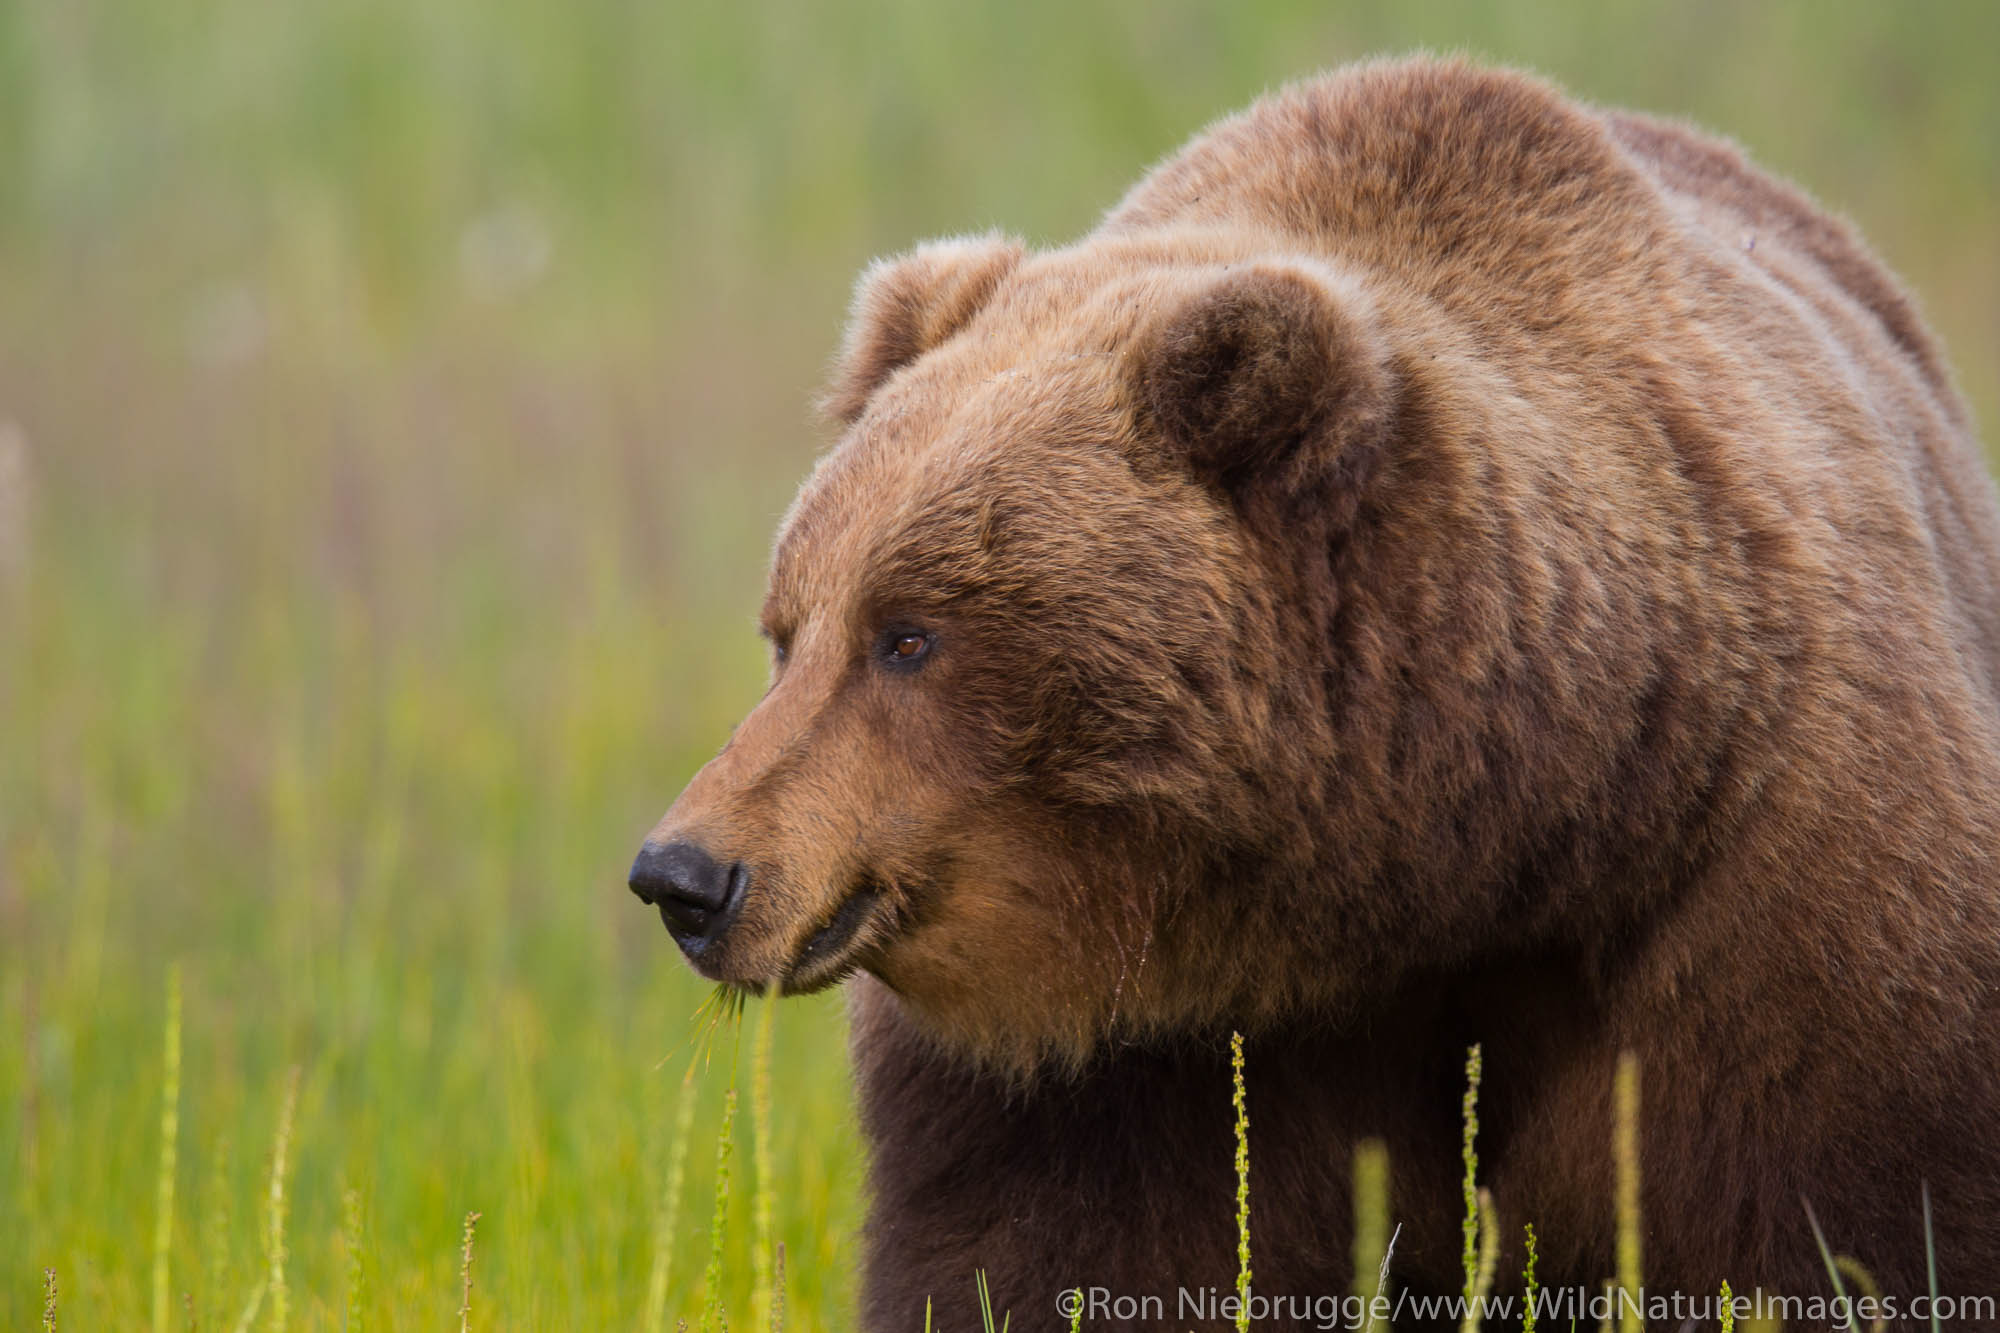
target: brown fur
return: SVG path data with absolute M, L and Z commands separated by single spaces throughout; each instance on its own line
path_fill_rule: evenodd
M 1621 1049 L 1644 1061 L 1646 1272 L 1651 1290 L 1824 1289 L 1799 1197 L 1894 1293 L 1921 1289 L 1920 1180 L 1933 1187 L 1945 1290 L 1985 1293 L 2000 1268 L 2000 517 L 1943 362 L 1903 293 L 1847 228 L 1692 130 L 1579 106 L 1521 76 L 1422 62 L 1364 67 L 1291 89 L 1216 127 L 1150 175 L 1082 242 L 1037 255 L 995 238 L 931 248 L 869 272 L 829 405 L 847 427 L 784 523 L 764 623 L 782 654 L 769 694 L 657 829 L 755 867 L 741 918 L 701 967 L 740 985 L 811 989 L 854 971 L 855 1056 L 873 1165 L 864 1323 L 914 1329 L 933 1295 L 945 1328 L 966 1328 L 976 1266 L 1023 1326 L 1049 1326 L 1059 1287 L 1093 1285 L 1172 1296 L 1233 1275 L 1226 1032 L 1248 1033 L 1257 1289 L 1274 1294 L 1347 1290 L 1347 1155 L 1357 1135 L 1385 1135 L 1395 1164 L 1396 1280 L 1413 1291 L 1457 1290 L 1456 1106 L 1464 1046 L 1486 1045 L 1482 1167 L 1504 1219 L 1502 1272 L 1519 1272 L 1519 1223 L 1537 1224 L 1546 1282 L 1593 1284 L 1613 1271 L 1610 1082 Z M 847 903 L 866 918 L 840 957 L 800 956 Z M 899 666 L 882 645 L 913 631 L 930 651 Z

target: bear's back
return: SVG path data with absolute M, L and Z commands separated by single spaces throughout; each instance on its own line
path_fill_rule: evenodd
M 1627 112 L 1606 117 L 1610 134 L 1652 175 L 1667 198 L 1680 201 L 1690 226 L 1699 226 L 1719 245 L 1733 247 L 1786 292 L 1798 315 L 1845 355 L 1880 415 L 1883 443 L 1902 449 L 1923 525 L 1931 535 L 1949 598 L 1966 631 L 1970 666 L 1990 697 L 2000 698 L 2000 522 L 1996 522 L 1992 482 L 1943 357 L 1911 299 L 1850 226 L 1819 208 L 1798 190 L 1757 170 L 1735 148 L 1678 125 Z
M 1364 65 L 1293 86 L 1214 126 L 1143 179 L 1105 219 L 1106 232 L 1189 226 L 1233 228 L 1259 224 L 1296 237 L 1304 248 L 1335 247 L 1343 256 L 1442 296 L 1478 290 L 1482 299 L 1516 307 L 1548 294 L 1549 284 L 1584 281 L 1641 251 L 1603 244 L 1611 236 L 1637 241 L 1652 225 L 1646 191 L 1591 115 L 1533 79 L 1453 62 L 1415 61 Z
M 1791 527 L 1789 537 L 1812 547 L 1806 559 L 1853 572 L 1856 551 L 1882 557 L 1860 573 L 1883 600 L 1931 606 L 1989 714 L 2000 699 L 2000 512 L 1965 409 L 1912 301 L 1848 226 L 1748 163 L 1734 148 L 1679 125 L 1582 106 L 1530 77 L 1447 60 L 1374 63 L 1294 86 L 1219 124 L 1145 177 L 1105 219 L 1105 234 L 1251 226 L 1362 273 L 1388 300 L 1428 306 L 1587 449 L 1611 421 L 1655 422 L 1683 472 L 1698 476 L 1715 437 L 1749 460 L 1730 477 L 1819 522 Z

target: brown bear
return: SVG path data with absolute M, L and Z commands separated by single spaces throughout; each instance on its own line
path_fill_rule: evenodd
M 1480 1169 L 1502 1221 L 1502 1274 L 1521 1272 L 1521 1223 L 1536 1225 L 1545 1286 L 1595 1285 L 1614 1273 L 1613 1069 L 1625 1050 L 1643 1065 L 1643 1262 L 1648 1294 L 1830 1290 L 1804 1210 L 1905 1303 L 1924 1290 L 1923 1187 L 1933 1198 L 1939 1280 L 1948 1296 L 2000 1295 L 2000 513 L 1951 377 L 1909 300 L 1851 230 L 1723 145 L 1678 125 L 1576 104 L 1527 76 L 1429 60 L 1364 66 L 1291 88 L 1216 126 L 1150 174 L 1080 243 L 1038 254 L 998 235 L 930 244 L 866 273 L 827 405 L 844 430 L 782 524 L 761 621 L 774 657 L 769 692 L 651 834 L 631 879 L 702 974 L 752 991 L 807 992 L 850 978 L 861 1122 L 872 1153 L 862 1323 L 876 1331 L 974 1327 L 974 1270 L 1021 1327 L 1064 1326 L 1059 1291 L 1099 1293 L 1085 1326 L 1211 1328 L 1236 1271 L 1228 1033 L 1247 1034 L 1254 1291 L 1282 1304 L 1259 1327 L 1324 1326 L 1299 1303 L 1348 1291 L 1350 1146 L 1379 1135 L 1393 1159 L 1394 1289 L 1412 1298 L 1460 1290 L 1459 1095 L 1467 1046 L 1484 1044 Z

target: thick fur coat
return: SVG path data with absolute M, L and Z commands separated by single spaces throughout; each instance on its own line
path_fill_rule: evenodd
M 1349 1290 L 1349 1152 L 1366 1135 L 1390 1146 L 1397 1290 L 1459 1289 L 1458 1113 L 1465 1048 L 1484 1046 L 1480 1171 L 1502 1218 L 1502 1274 L 1521 1271 L 1520 1224 L 1536 1224 L 1544 1284 L 1596 1284 L 1613 1273 L 1612 1071 L 1625 1050 L 1642 1064 L 1644 1266 L 1649 1292 L 1826 1288 L 1803 1206 L 1893 1294 L 1923 1289 L 1922 1184 L 1930 1184 L 1944 1289 L 1984 1294 L 2000 1269 L 2000 516 L 1963 406 L 1909 299 L 1848 228 L 1723 145 L 1676 125 L 1577 105 L 1532 79 L 1449 62 L 1370 65 L 1294 87 L 1213 128 L 1144 179 L 1090 236 L 1042 254 L 995 236 L 933 244 L 867 273 L 827 406 L 844 428 L 783 525 L 763 619 L 776 655 L 771 691 L 652 835 L 733 865 L 727 924 L 689 948 L 704 973 L 749 987 L 804 991 L 853 975 L 854 1053 L 871 1164 L 864 1326 L 972 1328 L 975 1268 L 1021 1327 L 1056 1327 L 1059 1289 L 1162 1294 L 1174 1329 L 1178 1288 L 1230 1287 L 1236 1270 L 1227 1034 L 1247 1034 L 1256 1289 L 1278 1296 Z

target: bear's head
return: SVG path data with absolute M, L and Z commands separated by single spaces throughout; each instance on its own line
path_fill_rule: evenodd
M 1384 738 L 1344 765 L 1345 658 L 1370 665 L 1376 685 L 1395 690 L 1401 668 L 1363 626 L 1342 631 L 1346 550 L 1391 442 L 1406 429 L 1405 376 L 1365 284 L 1318 259 L 1265 254 L 1225 233 L 1160 237 L 1135 233 L 1033 257 L 999 236 L 935 243 L 866 273 L 826 407 L 844 429 L 781 525 L 761 619 L 773 659 L 769 691 L 651 833 L 632 877 L 701 974 L 745 988 L 803 994 L 865 969 L 940 1039 L 1008 1066 L 1081 1057 L 1102 1041 L 1224 1020 L 1247 1023 L 1329 1000 L 1341 969 L 1371 966 L 1363 940 L 1397 928 L 1403 903 L 1379 896 L 1381 872 L 1429 835 L 1376 764 Z

